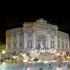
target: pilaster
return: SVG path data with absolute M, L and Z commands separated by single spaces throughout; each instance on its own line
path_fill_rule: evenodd
M 58 38 L 57 40 L 57 34 L 55 34 L 54 39 L 54 45 L 55 49 L 58 49 L 58 40 L 57 42 Z
M 51 47 L 51 34 L 49 32 L 48 37 L 48 49 L 52 48 Z
M 19 32 L 17 32 L 17 48 L 18 50 L 20 46 L 19 45 Z
M 13 47 L 13 35 L 11 35 L 11 50 L 15 49 Z
M 62 49 L 62 40 L 60 36 L 59 39 L 59 48 Z
M 8 50 L 8 42 L 6 38 L 6 50 Z
M 46 41 L 46 50 L 48 48 L 47 43 L 47 38 Z
M 36 42 L 35 31 L 33 31 L 32 36 L 32 48 L 36 48 L 36 44 L 35 46 Z
M 68 50 L 70 49 L 69 44 L 69 38 L 68 40 L 68 48 L 67 46 Z
M 27 35 L 27 31 L 25 29 L 24 32 L 24 49 L 28 48 L 27 47 L 27 39 L 28 39 Z
M 66 39 L 64 39 L 64 45 L 64 49 L 67 49 L 66 46 L 65 42 L 66 44 Z

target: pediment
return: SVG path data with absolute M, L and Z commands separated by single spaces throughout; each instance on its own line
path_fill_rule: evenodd
M 45 29 L 49 27 L 48 26 L 47 21 L 42 18 L 41 18 L 37 20 L 36 21 L 36 26 L 37 28 L 41 28 Z

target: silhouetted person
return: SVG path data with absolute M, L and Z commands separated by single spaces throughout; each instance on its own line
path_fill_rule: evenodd
M 41 70 L 43 70 L 43 68 L 38 69 Z
M 53 65 L 49 64 L 48 70 L 52 70 L 52 66 Z
M 68 66 L 68 70 L 70 70 L 70 63 Z

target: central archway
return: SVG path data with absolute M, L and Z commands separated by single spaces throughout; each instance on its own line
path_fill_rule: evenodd
M 42 48 L 46 49 L 46 35 L 43 33 L 38 33 L 37 38 L 37 47 L 38 49 Z M 42 47 L 41 48 L 41 46 L 42 46 Z

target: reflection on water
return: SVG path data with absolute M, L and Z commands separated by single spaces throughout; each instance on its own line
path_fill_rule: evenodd
M 53 70 L 56 70 L 57 65 L 60 64 L 65 64 L 67 66 L 69 63 L 70 65 L 70 62 L 48 62 L 40 63 L 42 62 L 38 63 L 10 63 L 2 62 L 4 63 L 0 63 L 0 70 L 27 70 L 25 69 L 29 66 L 32 66 L 33 70 L 39 70 L 39 68 L 43 68 L 43 70 L 47 70 L 49 64 L 52 64 Z

